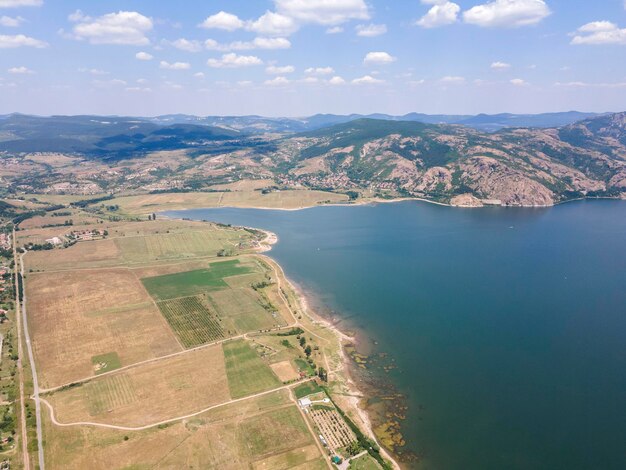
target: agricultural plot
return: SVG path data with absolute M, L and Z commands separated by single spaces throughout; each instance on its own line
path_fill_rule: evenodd
M 314 405 L 310 409 L 309 414 L 312 420 L 326 441 L 330 449 L 335 450 L 347 446 L 358 439 L 357 438 L 344 420 L 334 408 L 322 405 L 318 406 Z
M 93 376 L 96 372 L 92 358 L 113 353 L 117 355 L 116 361 L 104 360 L 108 368 L 119 365 L 126 366 L 141 361 L 181 350 L 175 336 L 141 284 L 130 270 L 122 269 L 104 269 L 100 270 L 70 271 L 43 273 L 31 273 L 27 275 L 26 292 L 28 303 L 29 323 L 41 386 L 45 389 Z
M 54 407 L 57 419 L 61 422 L 91 421 L 126 426 L 140 426 L 196 412 L 215 404 L 227 402 L 230 398 L 222 348 L 216 345 L 148 363 L 96 378 L 79 386 L 52 393 L 46 397 Z
M 303 469 L 314 470 L 326 468 L 324 461 L 312 438 L 298 422 L 296 415 L 285 415 L 282 409 L 294 409 L 286 391 L 282 390 L 274 393 L 214 409 L 190 419 L 137 432 L 91 427 L 57 427 L 52 425 L 47 414 L 43 413 L 44 423 L 44 437 L 46 444 L 46 463 L 49 468 L 87 468 L 98 470 L 117 468 L 251 468 L 261 470 Z M 266 434 L 270 449 L 265 445 L 247 446 L 248 433 L 244 431 L 250 425 Z M 288 436 L 276 428 L 274 417 L 291 422 Z M 277 441 L 279 446 L 272 448 Z
M 121 367 L 121 362 L 116 352 L 109 353 L 92 357 L 92 363 L 94 366 L 94 370 L 95 374 L 100 374 L 111 371 L 117 369 Z
M 191 231 L 180 233 L 165 233 L 146 236 L 122 237 L 114 240 L 121 251 L 125 260 L 129 262 L 142 262 L 181 259 L 205 256 L 217 256 L 218 251 L 226 247 L 235 248 L 241 238 L 250 238 L 246 232 L 241 232 L 222 230 L 203 230 Z
M 248 456 L 274 454 L 282 452 L 294 447 L 311 443 L 312 438 L 300 413 L 294 405 L 250 418 L 243 422 L 240 428 L 244 445 L 240 452 Z
M 78 243 L 68 248 L 61 250 L 39 251 L 30 252 L 25 258 L 27 267 L 36 271 L 89 268 L 118 266 L 123 263 L 120 251 L 113 240 L 109 239 Z M 20 237 L 23 242 L 44 243 L 46 239 L 52 236 L 43 234 L 24 237 Z M 57 235 L 68 232 L 70 230 L 65 230 Z
M 223 278 L 241 274 L 246 274 L 251 272 L 251 268 L 245 265 L 241 265 L 238 259 L 228 261 L 211 263 L 208 269 L 204 269 L 178 273 L 161 276 L 141 279 L 144 285 L 153 298 L 159 301 L 181 297 L 191 296 L 214 290 L 228 287 Z
M 219 313 L 223 318 L 231 320 L 235 329 L 240 333 L 269 329 L 278 326 L 284 326 L 285 322 L 281 317 L 275 315 L 263 306 L 263 300 L 255 291 L 250 288 L 240 288 L 236 289 L 227 289 L 209 293 L 208 298 L 212 305 Z
M 193 296 L 163 301 L 158 303 L 159 308 L 185 348 L 190 348 L 226 337 L 218 318 L 214 313 L 210 312 L 206 305 L 202 301 L 200 296 Z
M 282 384 L 269 367 L 257 354 L 246 340 L 236 340 L 224 343 L 223 344 L 224 355 L 226 364 L 226 371 L 230 393 L 233 398 L 239 398 L 256 393 L 282 385 Z

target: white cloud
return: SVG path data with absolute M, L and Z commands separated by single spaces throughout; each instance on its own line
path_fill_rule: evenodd
M 365 84 L 379 84 L 384 83 L 384 80 L 378 79 L 375 78 L 369 75 L 367 75 L 362 77 L 352 80 L 352 84 L 358 85 Z
M 568 82 L 564 83 L 560 82 L 556 82 L 554 85 L 558 87 L 577 88 L 626 88 L 626 82 L 602 83 L 590 83 L 579 81 L 575 81 L 573 82 Z
M 43 48 L 48 47 L 48 43 L 22 34 L 17 35 L 0 35 L 0 49 L 10 48 L 27 47 Z
M 277 66 L 271 65 L 273 66 L 268 66 L 265 71 L 269 74 L 274 75 L 280 75 L 287 74 L 295 72 L 295 70 L 294 66 L 290 65 L 284 66 Z
M 0 0 L 0 8 L 14 8 L 32 6 L 40 6 L 43 4 L 43 0 Z
M 386 52 L 369 52 L 365 57 L 363 62 L 366 64 L 388 64 L 393 62 L 397 60 L 397 59 Z
M 78 71 L 82 73 L 88 73 L 92 75 L 97 76 L 107 75 L 110 73 L 109 72 L 94 68 L 90 69 L 86 68 L 79 68 Z
M 447 84 L 461 84 L 465 82 L 465 78 L 460 76 L 445 76 L 440 79 L 440 82 Z
M 170 63 L 166 61 L 161 61 L 159 65 L 159 68 L 163 69 L 172 70 L 187 70 L 191 68 L 191 67 L 190 63 L 184 62 L 178 62 Z
M 1 16 L 0 19 L 0 26 L 7 27 L 18 27 L 25 21 L 24 18 L 18 16 L 18 17 Z
M 614 23 L 607 21 L 595 21 L 584 25 L 577 30 L 571 42 L 572 45 L 603 45 L 607 44 L 622 45 L 626 45 L 626 28 L 621 29 Z
M 203 79 L 205 76 L 206 75 L 202 72 L 198 72 L 194 74 L 194 77 L 201 79 Z
M 315 84 L 319 83 L 320 79 L 316 77 L 305 77 L 304 79 L 300 80 L 301 83 L 308 84 Z
M 229 31 L 231 32 L 244 27 L 244 22 L 235 15 L 222 11 L 218 13 L 213 15 L 206 18 L 199 26 L 206 29 L 219 29 Z
M 149 39 L 145 36 L 153 29 L 153 23 L 151 19 L 137 12 L 131 11 L 120 11 L 116 13 L 111 13 L 95 18 L 83 15 L 81 11 L 78 11 L 70 16 L 70 20 L 77 23 L 73 28 L 74 38 L 80 40 L 86 40 L 93 44 L 136 45 L 145 45 L 150 43 Z
M 282 76 L 278 76 L 273 79 L 264 81 L 264 84 L 270 86 L 284 86 L 289 84 L 290 82 L 287 78 Z
M 342 85 L 346 83 L 344 79 L 342 77 L 338 76 L 334 76 L 327 82 L 331 85 L 338 86 L 338 85 Z
M 421 79 L 417 80 L 412 80 L 408 82 L 407 82 L 409 86 L 414 87 L 422 85 L 426 82 L 425 81 L 424 79 Z
M 298 30 L 298 26 L 292 17 L 269 11 L 265 11 L 267 12 L 255 21 L 251 21 L 246 24 L 246 29 L 266 36 L 288 36 Z
M 150 54 L 142 51 L 135 54 L 136 59 L 143 61 L 149 61 L 153 59 L 153 55 Z
M 496 70 L 501 71 L 509 69 L 512 66 L 508 63 L 503 62 L 499 61 L 498 61 L 491 63 L 490 68 Z
M 253 83 L 252 81 L 246 80 L 242 80 L 237 82 L 237 85 L 241 87 L 248 87 L 252 85 Z
M 304 23 L 313 23 L 331 26 L 341 24 L 353 19 L 366 20 L 370 18 L 368 7 L 364 0 L 274 0 L 277 11 L 282 14 Z
M 189 40 L 184 38 L 180 38 L 176 40 L 168 43 L 175 48 L 181 50 L 188 52 L 197 52 L 202 51 L 203 47 L 201 42 L 196 40 Z
M 387 26 L 384 24 L 371 24 L 367 25 L 357 25 L 356 27 L 357 35 L 363 37 L 374 37 L 382 35 L 387 32 Z
M 110 80 L 93 80 L 92 83 L 95 86 L 99 88 L 109 88 L 121 86 L 126 86 L 127 82 L 123 80 L 119 79 L 112 79 Z
M 415 23 L 419 26 L 426 28 L 432 28 L 452 24 L 456 22 L 460 11 L 460 7 L 458 4 L 444 0 L 422 0 L 422 3 L 429 4 L 433 4 L 429 11 L 419 20 Z
M 148 93 L 152 92 L 152 89 L 148 87 L 128 87 L 124 89 L 126 90 L 124 91 L 131 92 L 135 92 Z
M 544 0 L 494 0 L 494 1 L 473 7 L 463 13 L 464 22 L 483 27 L 516 27 L 532 25 L 537 23 L 551 14 L 551 12 Z
M 528 86 L 528 82 L 527 82 L 524 80 L 519 78 L 515 78 L 515 79 L 510 80 L 510 83 L 515 86 Z
M 225 54 L 219 59 L 210 59 L 207 61 L 207 65 L 214 68 L 234 68 L 250 66 L 260 65 L 264 64 L 262 60 L 255 56 L 246 56 L 238 55 L 234 53 L 228 53 L 230 54 Z
M 21 66 L 19 67 L 13 67 L 8 69 L 8 73 L 13 74 L 33 74 L 34 72 L 26 67 L 25 66 Z
M 310 67 L 305 70 L 305 73 L 311 75 L 329 75 L 334 73 L 334 69 L 331 67 Z
M 344 28 L 340 26 L 332 26 L 334 27 L 327 28 L 325 32 L 327 33 L 325 34 L 338 34 L 344 32 Z
M 291 42 L 285 38 L 270 38 L 258 37 L 251 41 L 237 41 L 226 44 L 220 43 L 212 39 L 207 39 L 204 44 L 206 49 L 225 52 L 235 50 L 240 51 L 245 50 L 264 49 L 268 50 L 283 49 L 287 49 L 291 47 Z

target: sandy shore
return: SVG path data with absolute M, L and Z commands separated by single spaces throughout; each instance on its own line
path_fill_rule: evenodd
M 360 407 L 360 401 L 365 395 L 355 382 L 350 371 L 353 364 L 351 359 L 345 350 L 344 343 L 356 343 L 356 338 L 341 330 L 332 322 L 313 311 L 310 307 L 310 302 L 300 287 L 288 279 L 280 265 L 272 259 L 280 271 L 282 276 L 296 295 L 302 312 L 313 323 L 330 331 L 337 337 L 340 346 L 339 351 L 342 361 L 342 370 L 348 394 L 342 397 L 343 401 L 347 402 L 352 411 L 357 415 L 359 421 L 358 425 L 362 432 L 379 444 L 381 455 L 392 464 L 395 469 L 401 469 L 400 465 L 378 441 L 374 432 L 371 418 L 366 411 Z M 252 229 L 265 233 L 266 237 L 260 242 L 259 252 L 264 253 L 271 251 L 273 245 L 278 243 L 278 236 L 272 232 L 256 228 Z M 329 375 L 338 373 L 329 370 Z

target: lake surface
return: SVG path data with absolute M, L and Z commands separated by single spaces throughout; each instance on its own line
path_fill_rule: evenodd
M 348 207 L 320 207 L 299 211 L 219 209 L 170 212 L 166 215 L 265 228 L 278 234 L 280 241 L 269 254 L 283 266 L 287 276 L 378 342 L 378 350 L 388 352 L 400 367 L 389 376 L 398 389 L 407 396 L 410 409 L 402 430 L 410 448 L 425 457 L 417 469 L 626 469 L 626 202 L 612 201 L 575 202 L 548 209 L 489 208 L 476 210 L 456 209 L 417 202 Z

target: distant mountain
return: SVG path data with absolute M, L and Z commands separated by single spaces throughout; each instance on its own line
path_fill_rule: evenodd
M 367 115 L 357 114 L 345 115 L 321 114 L 300 118 L 268 118 L 260 116 L 213 116 L 201 117 L 181 114 L 161 116 L 150 118 L 142 118 L 151 122 L 161 124 L 188 123 L 213 126 L 249 133 L 259 133 L 274 132 L 278 133 L 297 132 L 303 132 L 313 130 L 366 118 L 370 119 L 394 121 L 409 121 L 433 124 L 458 124 L 489 132 L 493 132 L 507 127 L 532 127 L 543 128 L 564 126 L 599 114 L 592 113 L 573 112 L 550 113 L 531 115 L 502 114 L 492 115 L 482 114 L 474 116 L 468 115 L 432 115 L 417 113 L 411 113 L 399 116 L 384 114 L 371 114 Z
M 15 114 L 0 121 L 0 150 L 15 152 L 50 152 L 79 153 L 115 159 L 122 158 L 151 151 L 185 148 L 204 145 L 213 142 L 241 138 L 241 133 L 234 131 L 210 126 L 188 125 L 179 125 L 163 126 L 136 118 L 89 116 L 62 116 L 40 117 Z

